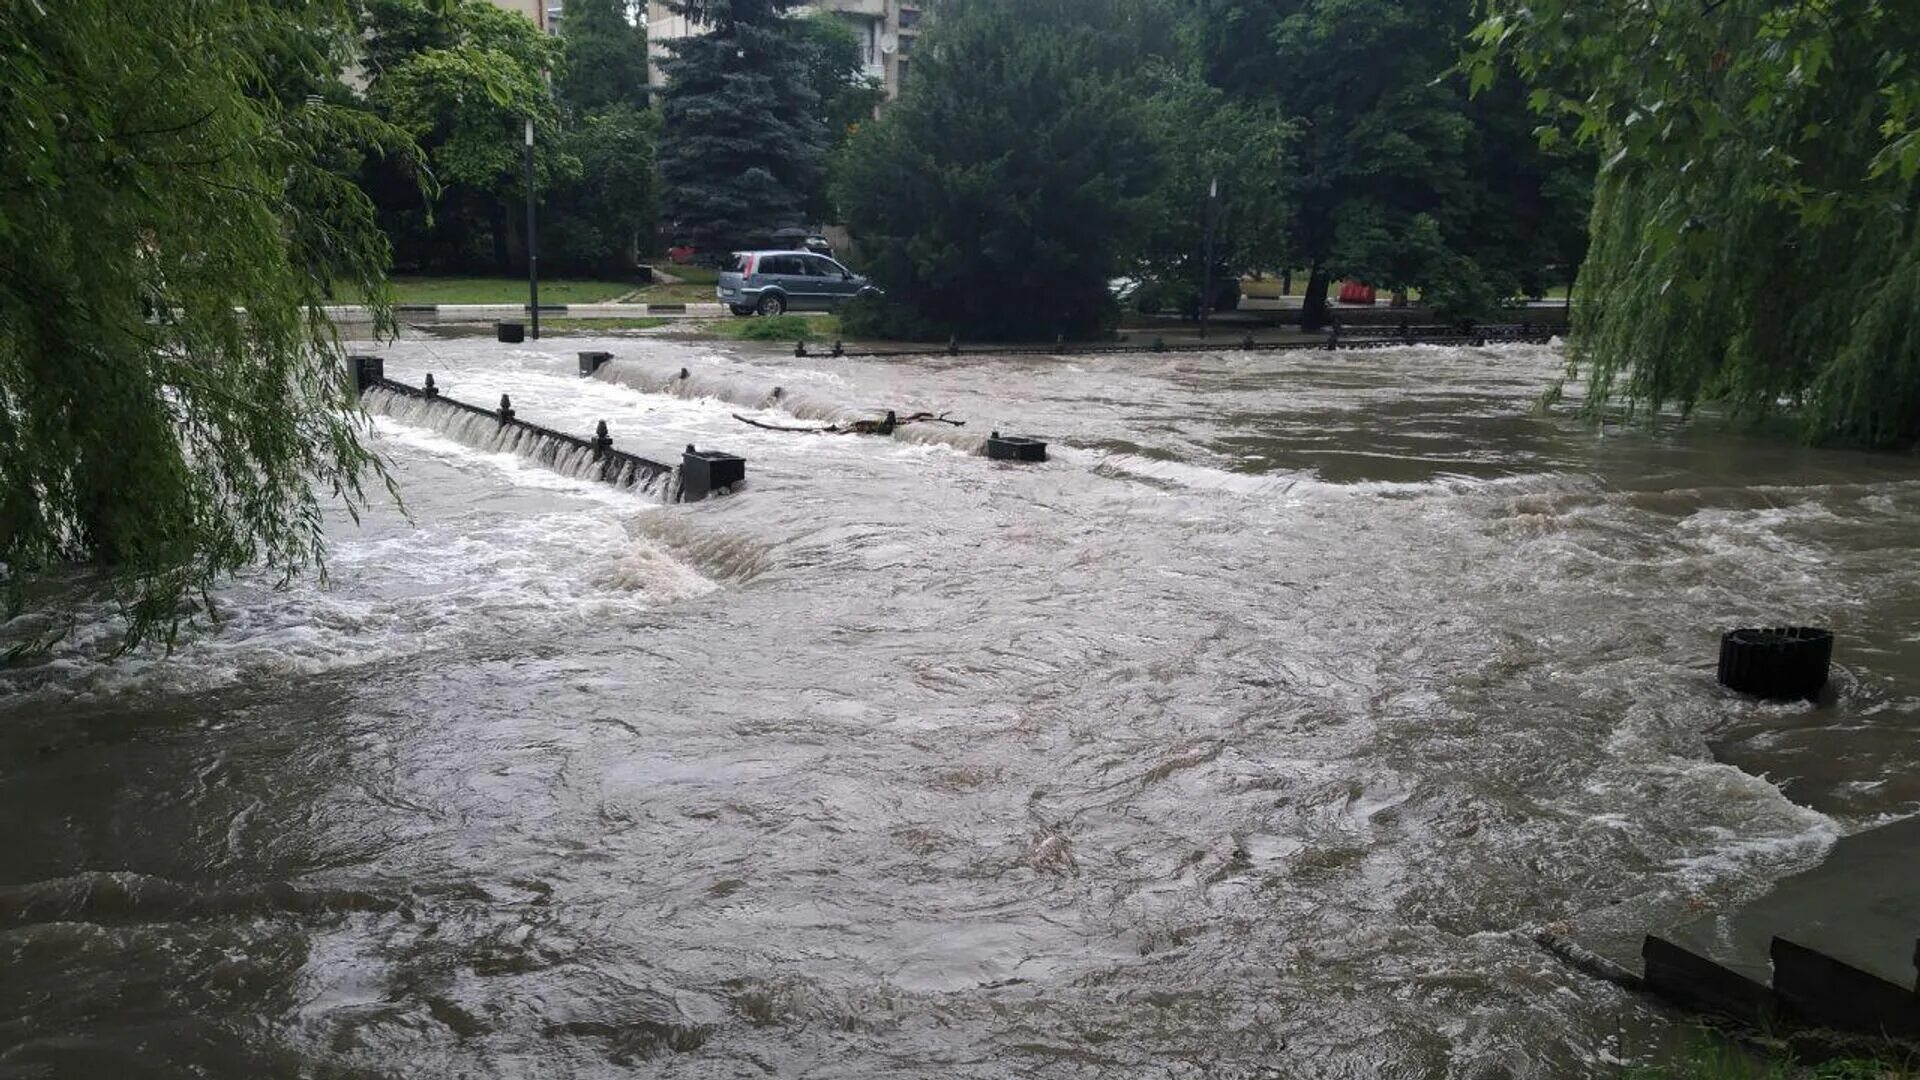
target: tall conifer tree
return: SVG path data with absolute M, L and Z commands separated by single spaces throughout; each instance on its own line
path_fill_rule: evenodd
M 666 224 L 676 239 L 709 254 L 766 243 L 776 230 L 807 225 L 805 208 L 823 184 L 828 134 L 819 117 L 818 96 L 808 80 L 808 52 L 785 18 L 796 0 L 669 0 L 669 7 L 706 27 L 705 33 L 675 41 L 663 69 L 668 82 L 661 96 L 663 121 L 659 153 Z

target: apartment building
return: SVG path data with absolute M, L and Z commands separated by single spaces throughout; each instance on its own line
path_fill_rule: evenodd
M 921 23 L 922 12 L 919 0 L 807 0 L 806 6 L 847 23 L 862 42 L 866 73 L 882 82 L 889 99 L 897 96 L 911 68 L 911 54 Z M 684 16 L 674 14 L 662 0 L 650 0 L 648 7 L 648 45 L 654 57 L 652 76 L 655 86 L 663 81 L 658 61 L 665 58 L 669 41 L 702 32 Z

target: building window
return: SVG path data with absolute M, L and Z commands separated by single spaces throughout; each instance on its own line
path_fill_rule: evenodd
M 896 89 L 904 89 L 907 82 L 909 70 L 909 62 L 904 58 L 897 61 L 896 68 Z
M 921 12 L 915 9 L 908 9 L 902 8 L 899 13 L 899 25 L 902 30 L 913 29 L 919 25 Z
M 912 52 L 913 47 L 916 40 L 916 36 L 903 34 L 898 38 L 898 50 L 900 54 L 904 55 Z

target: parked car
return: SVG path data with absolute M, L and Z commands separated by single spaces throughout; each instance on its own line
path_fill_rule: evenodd
M 770 316 L 790 311 L 836 311 L 855 296 L 877 294 L 878 290 L 864 276 L 856 275 L 835 260 L 806 252 L 784 251 L 736 252 L 717 278 L 716 297 L 737 315 L 759 314 Z

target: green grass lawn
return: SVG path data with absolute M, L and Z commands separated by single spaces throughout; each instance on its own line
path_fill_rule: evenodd
M 713 284 L 686 283 L 669 285 L 663 284 L 642 287 L 630 298 L 632 303 L 716 303 L 715 288 Z
M 800 341 L 829 341 L 839 338 L 841 331 L 838 316 L 824 315 L 784 315 L 770 318 L 744 317 L 704 323 L 700 328 L 702 333 L 733 340 L 768 341 L 790 343 Z
M 395 275 L 391 279 L 396 302 L 402 304 L 525 304 L 528 298 L 527 280 L 514 278 Z M 582 304 L 610 302 L 640 287 L 632 283 L 561 278 L 540 283 L 540 304 Z
M 711 286 L 716 283 L 719 270 L 713 267 L 690 265 L 675 265 L 663 259 L 655 264 L 656 270 L 674 277 L 689 284 Z

